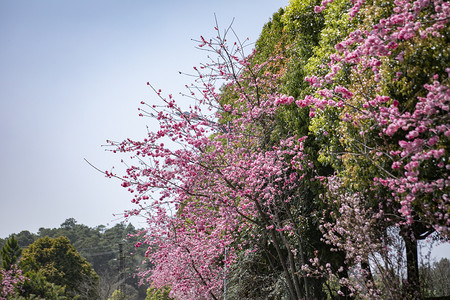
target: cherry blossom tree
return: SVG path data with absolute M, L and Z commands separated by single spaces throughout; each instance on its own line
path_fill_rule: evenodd
M 372 173 L 373 186 L 365 189 L 379 190 L 384 187 L 384 196 L 361 202 L 359 191 L 339 205 L 346 205 L 360 216 L 352 218 L 340 207 L 340 215 L 334 224 L 327 223 L 324 237 L 336 246 L 346 248 L 347 257 L 358 256 L 358 249 L 351 244 L 361 240 L 358 231 L 365 227 L 359 223 L 362 217 L 368 220 L 376 220 L 383 216 L 385 231 L 393 225 L 399 228 L 406 248 L 407 272 L 407 297 L 421 297 L 417 293 L 420 285 L 418 270 L 417 241 L 425 238 L 437 231 L 442 237 L 448 234 L 450 204 L 448 200 L 448 153 L 446 149 L 448 144 L 449 74 L 450 69 L 444 67 L 449 58 L 438 59 L 429 54 L 421 59 L 431 61 L 431 66 L 414 73 L 414 79 L 408 74 L 397 72 L 392 77 L 392 69 L 402 68 L 411 73 L 411 58 L 417 51 L 442 45 L 448 45 L 448 23 L 450 16 L 450 5 L 445 1 L 396 1 L 387 13 L 363 1 L 356 1 L 348 13 L 350 18 L 370 13 L 375 17 L 367 18 L 364 24 L 335 46 L 336 53 L 330 56 L 329 73 L 324 76 L 311 76 L 306 78 L 317 92 L 296 102 L 301 107 L 309 106 L 311 118 L 323 118 L 327 109 L 337 111 L 340 116 L 339 126 L 345 130 L 344 137 L 341 141 L 345 151 L 338 157 L 348 164 L 342 175 L 349 176 L 349 164 L 365 164 L 377 170 Z M 400 82 L 414 91 L 401 93 L 389 91 L 389 80 Z M 378 235 L 375 240 L 367 233 L 366 238 L 372 239 L 371 248 L 376 249 L 383 245 L 383 235 Z M 350 73 L 350 83 L 340 84 L 338 75 L 345 71 Z M 322 12 L 332 1 L 325 1 L 314 9 L 318 13 Z M 422 85 L 408 85 L 409 82 L 421 77 Z M 353 181 L 353 190 L 361 184 L 361 177 Z M 353 235 L 352 239 L 342 240 L 348 234 Z M 333 232 L 341 232 L 339 240 Z M 366 176 L 370 173 L 366 169 L 361 171 Z M 355 226 L 344 225 L 348 221 Z
M 217 29 L 218 36 L 212 40 L 201 39 L 199 47 L 206 47 L 218 56 L 216 60 L 197 69 L 197 85 L 189 87 L 197 103 L 184 112 L 171 96 L 163 97 L 160 91 L 155 90 L 164 106 L 146 104 L 141 114 L 153 117 L 160 122 L 160 131 L 150 134 L 144 141 L 127 140 L 120 143 L 111 143 L 116 151 L 133 153 L 133 158 L 140 164 L 128 167 L 122 185 L 135 195 L 133 201 L 140 207 L 127 213 L 131 215 L 148 213 L 148 243 L 155 246 L 155 252 L 148 251 L 150 259 L 155 265 L 155 269 L 142 274 L 149 277 L 156 287 L 171 286 L 171 296 L 182 298 L 219 298 L 226 273 L 236 259 L 236 251 L 258 251 L 257 246 L 241 236 L 252 236 L 257 240 L 262 231 L 276 254 L 292 298 L 299 298 L 308 293 L 308 279 L 301 269 L 303 254 L 299 218 L 295 216 L 298 204 L 298 193 L 302 186 L 302 178 L 307 177 L 308 161 L 302 151 L 305 137 L 292 136 L 274 143 L 269 140 L 278 106 L 292 105 L 295 99 L 277 92 L 278 76 L 266 71 L 279 57 L 260 65 L 251 65 L 251 56 L 242 55 L 242 44 L 237 43 L 231 48 L 227 48 L 225 41 L 228 29 L 222 37 Z M 215 90 L 218 79 L 224 82 L 233 101 L 227 101 Z M 200 92 L 200 97 L 196 98 L 196 92 Z
M 26 277 L 22 275 L 22 270 L 15 265 L 13 265 L 8 270 L 0 269 L 0 299 L 5 300 L 15 296 L 18 289 L 20 290 L 21 286 L 27 279 Z
M 159 104 L 142 102 L 141 115 L 158 121 L 159 129 L 140 140 L 111 141 L 112 151 L 131 154 L 131 163 L 125 162 L 125 175 L 104 172 L 109 177 L 118 177 L 133 196 L 134 209 L 126 212 L 126 217 L 143 214 L 147 218 L 148 226 L 143 243 L 136 246 L 149 248 L 147 255 L 155 268 L 142 271 L 141 276 L 157 288 L 170 287 L 170 296 L 181 299 L 218 299 L 224 295 L 224 282 L 242 255 L 264 251 L 277 262 L 273 269 L 279 273 L 291 299 L 324 297 L 323 284 L 331 297 L 378 298 L 387 290 L 391 295 L 421 297 L 415 291 L 420 284 L 418 280 L 417 241 L 433 234 L 448 235 L 450 205 L 448 201 L 448 115 L 449 105 L 448 70 L 434 63 L 435 53 L 429 66 L 420 73 L 421 82 L 402 92 L 393 91 L 392 81 L 408 87 L 413 80 L 399 69 L 410 71 L 414 45 L 420 40 L 424 48 L 446 43 L 450 6 L 441 0 L 422 1 L 397 0 L 388 4 L 388 9 L 380 9 L 375 2 L 353 1 L 347 17 L 359 19 L 355 30 L 338 43 L 320 72 L 306 77 L 312 88 L 299 100 L 282 92 L 284 71 L 282 50 L 262 63 L 260 58 L 253 60 L 257 53 L 245 55 L 246 42 L 227 43 L 234 36 L 231 26 L 222 33 L 216 26 L 217 36 L 212 39 L 200 38 L 198 47 L 210 52 L 210 61 L 194 69 L 195 82 L 187 87 L 192 104 L 187 108 L 171 95 L 166 96 L 149 84 L 158 97 Z M 279 113 L 290 109 L 308 110 L 311 125 L 307 136 L 298 136 L 287 130 L 282 136 L 275 130 L 280 122 Z M 406 248 L 407 281 L 402 283 L 406 288 L 389 286 L 388 269 L 394 259 L 402 256 L 401 243 Z M 305 234 L 314 224 L 325 246 L 312 252 L 305 249 L 318 246 L 305 239 Z M 305 143 L 312 138 L 319 149 L 319 161 L 306 154 Z M 326 136 L 338 132 L 341 138 L 333 140 L 342 153 L 329 153 Z M 320 157 L 332 164 L 335 172 L 332 176 L 320 169 Z M 328 0 L 313 9 L 318 15 L 334 4 Z M 390 232 L 397 232 L 403 241 L 393 244 Z M 394 247 L 398 254 L 392 257 L 389 247 Z M 310 211 L 311 203 L 318 208 Z

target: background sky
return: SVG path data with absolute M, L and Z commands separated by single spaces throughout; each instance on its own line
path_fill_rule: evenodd
M 0 0 L 0 238 L 25 230 L 36 232 L 41 227 L 59 227 L 64 220 L 71 217 L 88 226 L 113 225 L 121 220 L 113 216 L 133 207 L 130 196 L 118 181 L 106 178 L 87 164 L 85 158 L 102 170 L 109 170 L 115 165 L 120 165 L 120 158 L 101 147 L 107 139 L 120 141 L 128 137 L 137 138 L 144 137 L 149 119 L 138 118 L 139 101 L 152 102 L 155 97 L 147 85 L 147 81 L 169 93 L 178 94 L 190 80 L 177 71 L 189 72 L 203 60 L 204 54 L 195 49 L 196 43 L 190 40 L 213 35 L 215 23 L 214 12 L 222 28 L 229 25 L 235 17 L 234 28 L 241 38 L 257 39 L 263 26 L 275 11 L 288 4 L 288 0 L 217 1 L 156 0 L 138 1 L 98 0 L 46 0 L 36 1 L 14 0 Z M 135 225 L 141 225 L 137 219 Z

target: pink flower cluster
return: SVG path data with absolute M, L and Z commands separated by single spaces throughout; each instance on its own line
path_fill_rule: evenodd
M 127 216 L 144 214 L 149 224 L 145 240 L 148 258 L 156 268 L 144 271 L 140 274 L 157 287 L 171 286 L 171 296 L 181 299 L 217 299 L 221 297 L 224 279 L 241 251 L 257 251 L 257 245 L 251 241 L 258 238 L 257 228 L 265 233 L 276 252 L 292 294 L 294 281 L 308 276 L 335 276 L 330 265 L 319 266 L 319 258 L 302 258 L 299 218 L 285 218 L 291 211 L 291 203 L 305 183 L 306 174 L 314 171 L 314 165 L 303 152 L 305 137 L 290 136 L 275 142 L 271 139 L 279 108 L 294 103 L 301 108 L 309 107 L 311 119 L 317 112 L 328 108 L 342 110 L 341 123 L 361 135 L 353 138 L 364 150 L 355 155 L 363 155 L 381 169 L 379 177 L 374 178 L 374 184 L 388 187 L 404 225 L 413 222 L 414 209 L 428 210 L 420 201 L 425 196 L 433 206 L 422 221 L 445 229 L 449 227 L 448 172 L 450 168 L 446 147 L 450 133 L 448 124 L 449 88 L 437 78 L 425 88 L 428 96 L 420 98 L 412 111 L 401 111 L 398 101 L 380 93 L 381 69 L 402 42 L 418 37 L 439 36 L 449 18 L 449 4 L 440 0 L 396 0 L 393 15 L 379 21 L 370 31 L 356 30 L 334 48 L 338 52 L 330 57 L 330 72 L 323 77 L 313 76 L 305 78 L 317 92 L 298 100 L 279 92 L 280 75 L 271 73 L 269 66 L 283 57 L 275 57 L 262 64 L 251 65 L 252 55 L 247 57 L 242 53 L 243 45 L 235 44 L 230 50 L 217 29 L 217 38 L 209 40 L 202 37 L 198 45 L 217 55 L 218 59 L 194 69 L 197 80 L 189 88 L 188 96 L 195 101 L 186 111 L 170 95 L 166 98 L 149 84 L 161 101 L 161 105 L 143 103 L 140 113 L 159 122 L 159 128 L 140 141 L 128 139 L 120 143 L 111 142 L 115 152 L 131 154 L 132 165 L 127 165 L 122 185 L 133 195 L 132 201 L 137 208 L 127 212 Z M 376 298 L 380 294 L 364 276 L 370 253 L 383 251 L 381 241 L 376 239 L 374 228 L 385 212 L 365 205 L 367 200 L 362 193 L 348 193 L 336 178 L 310 178 L 328 183 L 329 198 L 338 209 L 332 222 L 324 222 L 321 227 L 325 242 L 337 250 L 345 252 L 347 262 L 356 265 L 355 273 L 363 275 L 352 279 L 336 276 L 340 284 L 347 285 L 353 294 Z M 372 77 L 374 94 L 363 95 L 347 86 L 337 84 L 333 81 L 345 66 L 351 68 L 353 73 Z M 368 131 L 379 134 L 379 143 L 374 148 L 364 139 Z M 349 13 L 353 18 L 364 5 L 364 0 L 356 0 Z M 390 160 L 391 168 L 385 168 L 377 164 L 377 160 Z M 314 11 L 322 11 L 333 1 L 325 0 Z M 437 169 L 436 179 L 424 173 Z M 216 88 L 224 85 L 224 93 L 220 94 Z M 279 245 L 290 250 L 284 254 Z M 117 176 L 106 171 L 108 178 Z
M 0 269 L 0 300 L 5 300 L 15 296 L 18 288 L 20 291 L 21 285 L 28 279 L 22 275 L 22 270 L 18 269 L 17 266 L 12 266 L 10 270 Z
M 383 183 L 397 192 L 396 197 L 402 205 L 400 211 L 407 219 L 408 223 L 412 223 L 412 202 L 426 194 L 432 195 L 434 203 L 440 207 L 449 207 L 450 203 L 445 195 L 445 187 L 449 186 L 450 180 L 447 176 L 429 180 L 426 176 L 421 176 L 421 172 L 426 171 L 422 166 L 426 165 L 433 166 L 434 171 L 440 170 L 445 174 L 450 168 L 448 161 L 448 154 L 444 148 L 445 144 L 439 142 L 450 138 L 448 120 L 448 115 L 450 100 L 450 89 L 436 80 L 433 84 L 424 86 L 428 91 L 427 97 L 420 97 L 415 109 L 412 113 L 407 112 L 401 113 L 393 106 L 381 111 L 378 118 L 379 122 L 383 128 L 383 132 L 388 136 L 392 136 L 397 133 L 406 139 L 399 141 L 400 150 L 390 152 L 393 159 L 392 168 L 403 172 L 402 176 L 395 178 L 389 178 Z M 427 216 L 435 223 L 450 227 L 450 214 L 439 214 Z
M 294 233 L 294 225 L 279 217 L 279 211 L 292 200 L 293 192 L 301 183 L 303 166 L 308 163 L 302 151 L 305 138 L 290 137 L 281 140 L 270 148 L 261 144 L 267 137 L 267 126 L 274 123 L 274 114 L 279 107 L 293 103 L 295 98 L 277 93 L 277 76 L 265 71 L 267 63 L 250 67 L 249 58 L 237 60 L 235 54 L 222 56 L 228 50 L 223 40 L 209 41 L 202 39 L 200 44 L 228 60 L 199 68 L 198 84 L 202 85 L 198 99 L 194 88 L 190 96 L 196 99 L 196 104 L 187 112 L 182 110 L 171 97 L 164 98 L 161 92 L 155 90 L 163 104 L 158 106 L 145 104 L 141 112 L 159 121 L 159 131 L 149 133 L 145 141 L 135 141 L 128 139 L 120 143 L 112 143 L 116 152 L 130 153 L 138 163 L 127 167 L 122 186 L 134 195 L 132 202 L 140 208 L 127 212 L 127 216 L 145 214 L 148 226 L 145 242 L 149 248 L 147 255 L 156 268 L 142 271 L 141 275 L 157 287 L 171 286 L 171 296 L 181 299 L 218 299 L 222 293 L 223 281 L 236 258 L 236 251 L 256 251 L 256 245 L 238 237 L 244 233 L 257 238 L 251 229 L 256 226 L 283 238 Z M 232 104 L 221 104 L 220 95 L 215 91 L 216 81 L 220 79 L 226 81 L 235 77 L 234 84 L 229 86 L 231 92 L 236 98 Z M 213 113 L 214 109 L 234 116 L 231 120 L 226 120 L 226 114 Z M 244 69 L 248 72 L 232 73 L 234 69 Z M 205 69 L 209 70 L 208 75 L 200 72 Z M 273 63 L 281 58 L 273 58 Z
M 398 102 L 384 95 L 376 95 L 372 98 L 364 95 L 358 105 L 351 99 L 355 96 L 343 86 L 336 85 L 333 92 L 324 83 L 331 85 L 336 72 L 345 64 L 354 69 L 356 73 L 371 71 L 376 82 L 380 81 L 382 61 L 388 61 L 400 43 L 418 36 L 423 38 L 440 36 L 442 31 L 450 19 L 450 3 L 439 0 L 431 1 L 422 1 L 396 0 L 392 15 L 374 25 L 371 31 L 356 30 L 335 47 L 339 55 L 331 55 L 330 73 L 323 78 L 313 76 L 306 79 L 314 87 L 319 88 L 316 96 L 308 96 L 296 102 L 299 107 L 310 106 L 310 116 L 314 117 L 317 110 L 322 110 L 328 107 L 339 107 L 348 106 L 354 108 L 355 114 L 346 113 L 342 120 L 357 127 L 367 120 L 373 120 L 376 125 L 369 128 L 379 127 L 381 137 L 392 140 L 389 151 L 375 151 L 392 161 L 391 165 L 392 171 L 384 170 L 388 176 L 381 178 L 375 178 L 375 182 L 390 188 L 393 192 L 394 200 L 401 204 L 399 211 L 409 224 L 413 222 L 413 206 L 420 198 L 431 196 L 435 211 L 429 212 L 427 218 L 429 223 L 442 230 L 450 225 L 450 215 L 438 212 L 448 210 L 450 204 L 445 190 L 449 183 L 448 171 L 450 167 L 448 163 L 448 154 L 445 149 L 446 142 L 450 136 L 448 119 L 450 90 L 447 84 L 439 83 L 437 75 L 432 78 L 433 83 L 423 86 L 427 93 L 426 97 L 419 97 L 413 111 L 400 112 Z M 443 176 L 433 179 L 423 174 L 434 168 Z M 359 11 L 363 2 L 355 2 L 351 11 Z M 325 2 L 319 10 L 323 10 L 329 2 Z M 367 129 L 360 130 L 362 137 Z M 380 144 L 380 148 L 386 147 Z

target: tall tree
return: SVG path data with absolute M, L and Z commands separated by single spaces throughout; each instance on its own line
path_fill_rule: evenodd
M 89 263 L 82 257 L 79 254 L 71 244 L 67 237 L 63 237 L 53 238 L 45 237 L 39 239 L 24 250 L 20 265 L 25 272 L 26 276 L 32 274 L 36 274 L 41 277 L 46 281 L 61 287 L 65 288 L 67 295 L 72 296 L 80 295 L 80 299 L 98 299 L 97 286 L 99 278 Z M 29 295 L 35 291 L 26 290 Z
M 142 116 L 151 116 L 159 122 L 161 128 L 139 141 L 127 139 L 120 143 L 111 142 L 114 152 L 130 153 L 132 162 L 122 177 L 106 171 L 107 177 L 120 177 L 123 187 L 129 190 L 137 207 L 126 215 L 147 214 L 149 255 L 155 268 L 141 274 L 157 288 L 171 287 L 170 296 L 177 298 L 219 298 L 232 291 L 241 298 L 323 298 L 342 299 L 361 298 L 380 299 L 387 294 L 394 298 L 421 298 L 418 273 L 417 242 L 435 232 L 447 236 L 449 227 L 448 116 L 450 98 L 448 57 L 438 54 L 448 48 L 449 4 L 440 0 L 358 1 L 298 1 L 277 13 L 266 29 L 257 50 L 247 57 L 243 52 L 245 45 L 238 41 L 230 46 L 225 42 L 232 31 L 229 27 L 222 33 L 216 25 L 217 36 L 212 39 L 201 38 L 198 45 L 217 56 L 197 69 L 196 82 L 187 88 L 195 102 L 186 112 L 171 96 L 154 89 L 162 105 L 143 103 Z M 248 279 L 240 289 L 228 289 L 227 284 L 241 284 L 240 278 L 255 277 L 260 284 L 270 286 L 264 293 L 248 287 Z M 402 246 L 406 249 L 406 280 L 402 281 L 401 266 Z M 419 52 L 427 61 L 418 71 L 413 62 Z M 277 285 L 283 287 L 284 294 L 276 292 Z M 268 49 L 261 48 L 264 41 L 269 41 Z M 221 94 L 215 89 L 223 82 Z M 278 40 L 269 34 L 282 34 Z M 274 276 L 257 277 L 261 273 Z
M 13 265 L 17 264 L 18 261 L 21 255 L 22 251 L 18 244 L 17 240 L 15 238 L 13 234 L 6 242 L 6 243 L 1 249 L 2 265 L 3 269 L 7 270 L 11 269 Z

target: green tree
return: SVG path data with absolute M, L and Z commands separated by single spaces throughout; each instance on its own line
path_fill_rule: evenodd
M 450 296 L 450 260 L 446 258 L 443 258 L 439 261 L 435 263 L 434 262 L 432 276 L 433 288 L 437 296 Z
M 106 299 L 119 284 L 119 276 L 117 271 L 119 267 L 118 254 L 118 243 L 123 244 L 124 264 L 124 276 L 125 284 L 133 287 L 139 293 L 138 298 L 141 299 L 145 298 L 147 286 L 139 285 L 139 279 L 131 275 L 135 272 L 135 267 L 141 263 L 144 258 L 147 247 L 136 248 L 135 244 L 139 241 L 139 237 L 134 236 L 139 232 L 133 225 L 120 223 L 108 228 L 104 225 L 100 225 L 92 228 L 79 223 L 73 218 L 68 218 L 57 228 L 40 228 L 37 234 L 27 231 L 23 231 L 14 235 L 19 247 L 24 249 L 37 240 L 44 237 L 56 238 L 64 236 L 68 238 L 79 254 L 85 258 L 90 263 L 97 274 L 101 277 L 100 283 L 100 299 Z M 40 274 L 40 280 L 36 279 L 34 287 L 29 287 L 29 290 L 40 290 L 42 295 L 51 288 L 46 280 L 44 275 Z M 0 239 L 0 249 L 5 245 L 8 239 Z M 54 297 L 55 292 L 40 297 L 50 298 Z M 2 260 L 0 254 L 0 265 Z
M 45 277 L 41 271 L 33 272 L 35 271 L 28 271 L 26 274 L 26 278 L 28 278 L 21 287 L 21 291 L 20 295 L 18 299 L 55 299 L 62 300 L 71 299 L 74 298 L 67 295 L 65 287 L 63 287 L 47 281 Z
M 17 263 L 22 251 L 19 246 L 17 241 L 14 236 L 13 234 L 6 242 L 6 244 L 1 248 L 2 266 L 5 270 L 10 270 L 12 265 L 14 265 Z
M 421 281 L 423 282 L 424 292 L 425 296 L 433 297 L 437 297 L 450 296 L 450 260 L 446 258 L 442 258 L 438 261 L 433 263 L 433 264 L 421 266 L 420 270 L 421 276 Z
M 22 231 L 16 235 L 15 234 L 16 241 L 17 239 L 18 244 L 22 249 L 33 243 L 38 237 L 37 235 L 30 232 L 30 231 L 25 230 L 23 231 Z
M 39 239 L 24 250 L 20 265 L 25 272 L 26 276 L 37 276 L 50 283 L 65 288 L 66 294 L 73 297 L 78 296 L 82 299 L 98 299 L 97 288 L 99 278 L 92 267 L 75 249 L 67 237 L 52 238 L 46 237 Z M 25 289 L 27 294 L 33 294 L 36 292 L 31 285 L 29 291 Z

